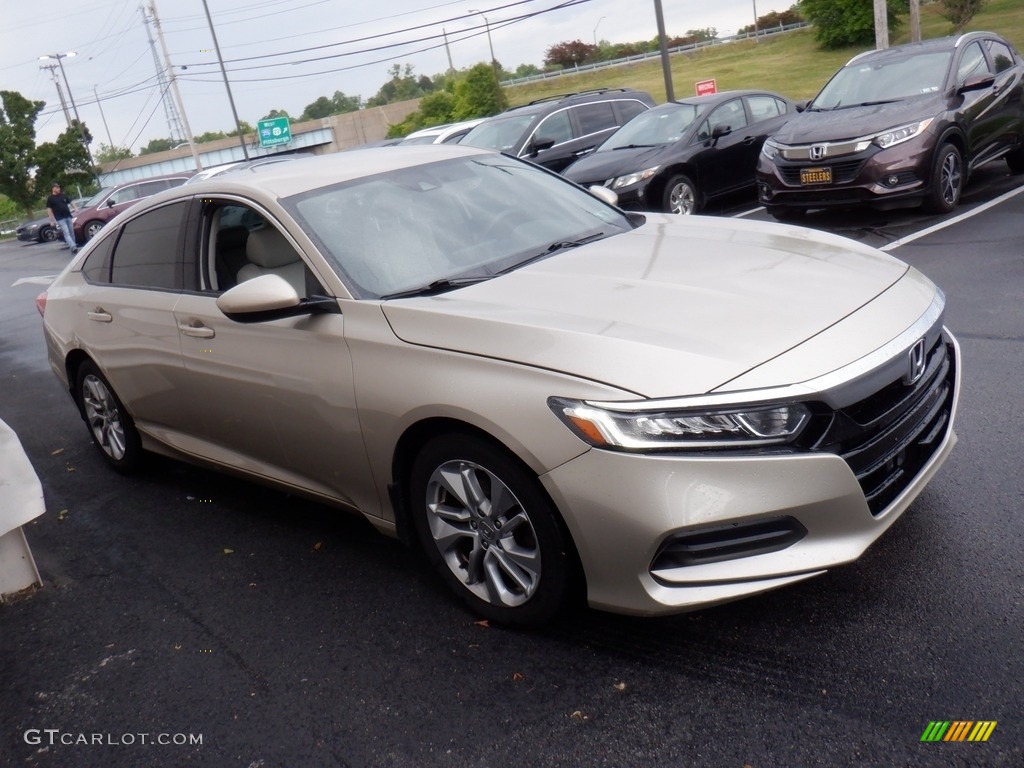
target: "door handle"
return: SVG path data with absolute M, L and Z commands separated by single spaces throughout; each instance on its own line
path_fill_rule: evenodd
M 746 145 L 751 145 L 757 141 L 757 137 L 753 136 L 748 136 L 743 139 L 743 143 Z
M 196 338 L 208 339 L 215 337 L 215 330 L 199 323 L 195 324 L 179 325 L 179 331 L 184 335 Z
M 98 306 L 96 309 L 87 312 L 87 318 L 93 321 L 107 323 L 112 322 L 113 317 Z

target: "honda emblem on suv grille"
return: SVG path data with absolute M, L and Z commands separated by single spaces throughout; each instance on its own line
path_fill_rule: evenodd
M 809 149 L 809 159 L 817 161 L 822 159 L 826 156 L 827 150 L 826 145 L 822 144 L 814 144 Z
M 921 338 L 915 342 L 908 352 L 909 364 L 909 368 L 907 373 L 904 378 L 904 383 L 908 385 L 914 385 L 924 374 L 926 366 L 925 339 Z

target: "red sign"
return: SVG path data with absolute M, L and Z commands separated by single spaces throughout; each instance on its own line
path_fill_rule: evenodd
M 712 94 L 717 93 L 716 83 L 715 79 L 706 80 L 695 82 L 695 91 L 697 96 Z

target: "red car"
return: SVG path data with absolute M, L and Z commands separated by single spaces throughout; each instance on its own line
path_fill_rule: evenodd
M 119 213 L 143 199 L 168 189 L 182 185 L 192 175 L 191 171 L 131 181 L 103 188 L 80 208 L 73 220 L 74 235 L 79 244 L 83 244 L 89 240 L 110 220 Z

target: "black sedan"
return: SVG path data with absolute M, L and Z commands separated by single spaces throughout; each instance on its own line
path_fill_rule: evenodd
M 592 153 L 575 162 L 563 172 L 566 177 L 585 186 L 599 185 L 609 188 L 618 195 L 620 206 L 627 209 L 661 211 L 680 214 L 698 213 L 711 199 L 755 186 L 755 163 L 767 137 L 781 128 L 796 112 L 795 104 L 784 96 L 766 91 L 728 91 L 666 103 L 640 114 L 623 126 Z

